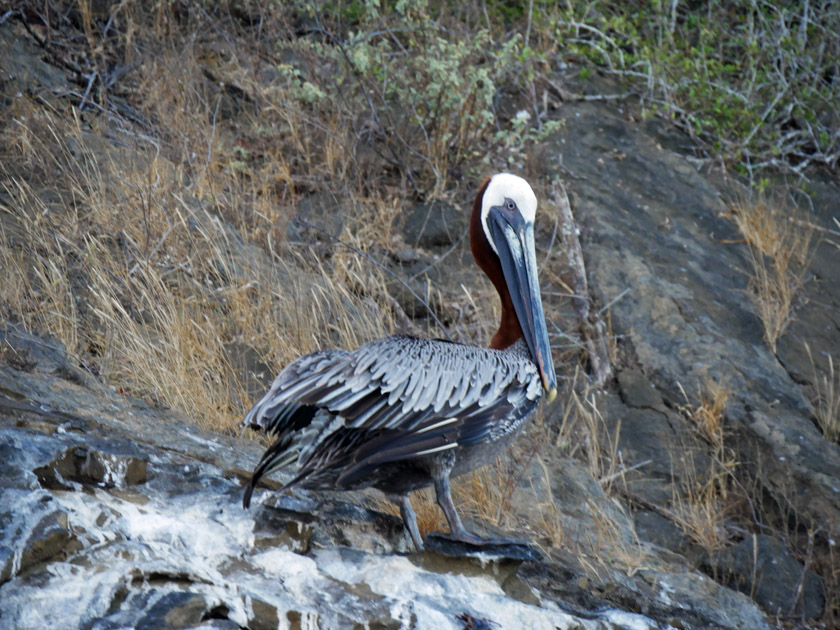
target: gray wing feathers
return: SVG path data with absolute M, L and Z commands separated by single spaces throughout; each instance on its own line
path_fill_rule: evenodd
M 477 403 L 482 407 L 495 400 L 513 386 L 527 388 L 530 400 L 539 398 L 539 388 L 528 387 L 533 383 L 539 385 L 536 368 L 527 358 L 498 351 L 433 340 L 394 336 L 372 342 L 351 353 L 331 350 L 300 358 L 281 373 L 265 398 L 281 404 L 295 400 L 343 415 L 350 421 L 350 426 L 363 428 L 372 414 L 346 413 L 356 403 L 371 394 L 387 395 L 389 407 L 401 404 L 403 414 L 408 415 L 432 408 L 436 414 L 445 408 L 454 410 L 467 408 Z M 399 424 L 390 428 L 411 428 Z
M 246 416 L 244 423 L 282 436 L 296 430 L 294 441 L 310 454 L 330 435 L 341 428 L 370 430 L 389 429 L 411 432 L 422 432 L 424 426 L 431 426 L 443 419 L 457 417 L 482 423 L 507 425 L 508 410 L 537 402 L 542 392 L 536 368 L 524 352 L 498 351 L 439 341 L 400 336 L 393 336 L 372 342 L 352 352 L 328 350 L 308 355 L 293 362 L 280 373 L 268 392 Z M 306 427 L 292 426 L 301 417 L 295 415 L 304 405 L 314 410 Z M 505 428 L 471 426 L 470 434 L 494 433 Z
M 267 429 L 267 423 L 278 411 L 280 407 L 291 401 L 302 402 L 295 399 L 312 386 L 312 380 L 322 377 L 324 369 L 328 371 L 332 365 L 339 362 L 350 354 L 345 351 L 331 349 L 318 352 L 301 357 L 290 364 L 278 375 L 267 393 L 249 412 L 242 423 L 255 428 Z

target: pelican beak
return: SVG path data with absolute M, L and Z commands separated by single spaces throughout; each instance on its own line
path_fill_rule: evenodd
M 521 329 L 533 360 L 537 367 L 548 402 L 554 401 L 557 392 L 555 372 L 551 355 L 537 274 L 534 239 L 534 227 L 532 222 L 526 221 L 518 209 L 509 210 L 502 206 L 491 207 L 487 217 L 487 224 L 493 237 L 493 243 L 500 259 L 503 273 Z

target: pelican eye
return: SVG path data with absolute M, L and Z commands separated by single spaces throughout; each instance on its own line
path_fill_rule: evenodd
M 512 200 L 508 199 L 506 199 L 505 204 L 506 209 L 510 211 L 514 211 L 516 209 L 516 205 Z

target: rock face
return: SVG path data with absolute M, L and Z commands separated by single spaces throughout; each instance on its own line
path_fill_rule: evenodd
M 0 364 L 0 444 L 3 474 L 0 488 L 0 619 L 4 628 L 281 628 L 470 628 L 481 622 L 501 628 L 659 628 L 661 619 L 688 628 L 766 628 L 762 613 L 744 596 L 684 568 L 672 571 L 644 570 L 635 579 L 609 576 L 600 583 L 590 581 L 575 558 L 557 556 L 544 560 L 516 560 L 484 554 L 473 558 L 436 553 L 412 554 L 400 519 L 358 505 L 359 496 L 297 493 L 279 497 L 263 491 L 251 511 L 241 509 L 241 480 L 262 450 L 253 442 L 199 431 L 180 418 L 118 395 L 82 376 L 57 344 L 4 324 L 1 343 L 16 360 Z M 566 489 L 581 496 L 594 490 L 567 477 Z M 715 603 L 728 602 L 723 613 Z
M 682 554 L 693 564 L 751 594 L 769 613 L 808 618 L 821 616 L 831 588 L 809 570 L 834 553 L 840 522 L 840 446 L 825 439 L 817 427 L 808 393 L 816 378 L 804 345 L 821 348 L 816 363 L 827 373 L 827 356 L 840 354 L 840 258 L 837 248 L 821 237 L 836 211 L 837 183 L 829 178 L 815 180 L 807 220 L 817 227 L 812 264 L 790 327 L 779 339 L 776 355 L 762 338 L 761 321 L 749 299 L 751 269 L 746 244 L 727 214 L 727 199 L 739 197 L 730 185 L 693 167 L 685 156 L 691 141 L 659 121 L 632 123 L 620 109 L 607 104 L 569 103 L 562 108 L 568 124 L 534 156 L 541 174 L 560 176 L 573 192 L 572 200 L 592 289 L 609 308 L 621 358 L 614 391 L 608 392 L 601 408 L 616 442 L 616 453 L 627 468 L 639 467 L 626 477 L 622 493 L 637 507 L 636 520 L 641 536 Z M 742 503 L 723 519 L 719 539 L 734 546 L 710 555 L 695 544 L 674 523 L 686 491 L 704 483 L 716 457 L 689 417 L 709 387 L 720 386 L 728 392 L 722 419 L 722 447 L 733 453 L 726 476 Z M 791 557 L 789 546 L 797 547 L 798 558 Z
M 768 612 L 782 614 L 792 609 L 796 615 L 806 618 L 816 618 L 821 614 L 824 604 L 821 580 L 814 572 L 806 569 L 790 555 L 783 542 L 766 535 L 756 535 L 745 539 L 732 547 L 724 550 L 715 558 L 709 560 L 706 567 L 708 571 L 719 571 L 723 580 L 727 581 L 740 591 L 748 594 Z M 796 596 L 799 590 L 808 595 L 800 598 Z
M 435 201 L 428 203 L 415 205 L 407 214 L 404 220 L 403 232 L 406 243 L 426 248 L 449 247 L 456 243 L 465 233 L 468 227 L 468 214 L 450 205 L 440 201 Z

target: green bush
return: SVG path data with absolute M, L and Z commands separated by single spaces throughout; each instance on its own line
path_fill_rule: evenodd
M 556 34 L 568 47 L 608 72 L 621 75 L 642 88 L 644 105 L 651 111 L 663 111 L 706 144 L 711 153 L 750 175 L 766 166 L 781 167 L 801 174 L 809 164 L 820 163 L 835 167 L 840 156 L 840 117 L 837 112 L 840 101 L 840 7 L 832 2 L 763 2 L 739 0 L 732 2 L 575 2 L 557 19 Z
M 525 45 L 522 34 L 515 32 L 499 38 L 493 21 L 468 25 L 460 14 L 448 14 L 444 7 L 432 7 L 424 0 L 400 0 L 389 3 L 370 0 L 345 4 L 302 4 L 297 10 L 310 21 L 308 36 L 293 44 L 309 59 L 307 73 L 288 67 L 282 69 L 301 104 L 341 113 L 360 130 L 360 136 L 369 148 L 422 192 L 441 192 L 452 173 L 471 168 L 486 171 L 492 156 L 518 158 L 523 147 L 556 128 L 557 122 L 545 126 L 537 113 L 500 116 L 494 103 L 502 91 L 526 93 L 525 85 L 534 82 L 537 68 L 546 63 L 547 55 Z

